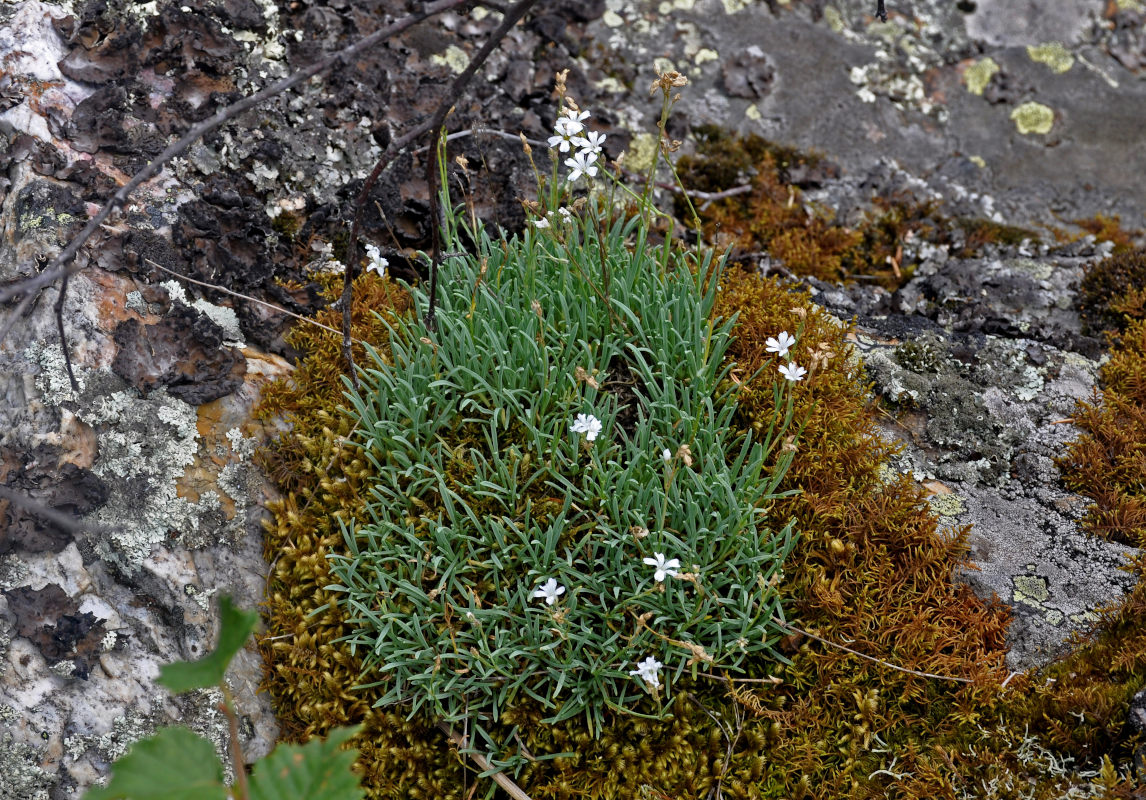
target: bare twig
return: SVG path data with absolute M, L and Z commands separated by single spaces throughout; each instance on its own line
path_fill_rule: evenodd
M 537 1 L 521 0 L 516 5 L 504 12 L 502 22 L 470 62 L 464 71 L 457 76 L 444 97 L 428 120 L 416 126 L 398 139 L 392 141 L 367 178 L 355 202 L 346 262 L 347 267 L 341 300 L 343 311 L 343 355 L 353 385 L 357 390 L 358 382 L 349 341 L 353 283 L 358 266 L 358 242 L 362 211 L 377 180 L 396 155 L 425 133 L 439 130 L 449 112 L 476 72 L 508 32 Z M 430 215 L 433 238 L 431 259 L 430 300 L 426 323 L 428 329 L 433 330 L 437 272 L 440 261 L 440 230 L 438 216 L 440 211 L 437 187 L 436 159 L 431 155 L 427 160 L 427 184 L 429 188 Z M 438 141 L 436 135 L 430 148 L 434 149 Z
M 72 391 L 78 395 L 80 390 L 78 383 L 75 377 L 70 356 L 70 349 L 67 342 L 63 312 L 70 275 L 65 274 L 61 282 L 57 299 L 54 307 L 54 311 L 64 362 Z
M 272 303 L 247 295 L 239 293 L 218 285 L 198 280 L 169 269 L 145 257 L 145 262 L 179 279 L 207 288 L 219 291 L 243 300 L 250 301 L 287 315 L 300 321 L 341 336 L 341 331 Z M 365 344 L 361 340 L 352 337 L 352 342 L 358 344 Z
M 878 0 L 877 5 L 877 15 L 880 20 L 885 23 L 887 22 L 887 14 L 885 6 L 885 0 Z
M 100 525 L 83 521 L 74 516 L 49 507 L 20 492 L 14 491 L 6 486 L 0 486 L 0 499 L 8 501 L 35 516 L 48 521 L 73 534 L 85 531 L 100 534 L 108 534 L 114 532 L 110 528 Z
M 446 141 L 449 142 L 473 136 L 490 136 L 517 143 L 523 141 L 523 135 L 495 129 L 478 127 L 473 127 L 452 133 L 446 136 Z M 524 138 L 524 141 L 533 146 L 544 148 L 548 146 L 546 142 L 532 139 Z M 430 145 L 425 145 L 412 151 L 413 154 L 420 154 L 426 152 L 430 149 Z
M 513 800 L 531 800 L 530 796 L 511 779 L 502 772 L 495 772 L 490 776 Z M 457 732 L 448 724 L 443 721 L 438 723 L 438 727 L 460 751 L 465 751 L 468 746 L 467 738 Z M 488 760 L 480 754 L 472 751 L 466 754 L 482 772 L 488 771 L 490 767 Z
M 261 90 L 222 109 L 211 117 L 197 124 L 137 173 L 115 193 L 96 216 L 92 217 L 83 229 L 57 256 L 49 267 L 37 275 L 0 291 L 0 303 L 36 291 L 61 279 L 67 274 L 74 274 L 80 270 L 73 262 L 80 248 L 96 231 L 114 210 L 122 206 L 133 191 L 160 171 L 165 164 L 181 154 L 197 140 L 229 120 L 308 79 L 328 70 L 344 60 L 432 16 L 462 5 L 469 0 L 438 0 L 427 4 L 418 12 L 411 14 L 343 49 Z M 5 331 L 12 327 L 6 324 Z

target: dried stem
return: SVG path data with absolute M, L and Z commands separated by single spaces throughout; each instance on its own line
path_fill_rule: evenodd
M 531 800 L 530 796 L 511 779 L 502 772 L 494 772 L 490 777 L 514 800 Z M 467 738 L 456 732 L 450 725 L 443 721 L 438 723 L 438 727 L 460 751 L 464 752 L 468 746 Z M 478 753 L 474 752 L 467 752 L 468 756 L 483 773 L 491 768 L 488 760 Z
M 198 280 L 169 269 L 145 257 L 144 261 L 152 266 L 177 278 L 203 287 L 219 291 L 238 298 L 252 302 L 282 313 L 300 321 L 314 326 L 337 335 L 341 335 L 341 331 L 272 303 L 251 296 L 236 292 L 218 285 Z M 352 343 L 363 344 L 361 340 L 352 337 Z
M 796 627 L 773 616 L 772 621 L 791 632 L 807 636 L 821 643 L 841 650 L 874 663 L 876 663 L 894 670 L 922 677 L 966 683 L 974 683 L 971 679 L 959 677 L 941 675 L 918 671 L 898 666 L 839 644 L 832 642 L 817 635 Z
M 230 737 L 229 748 L 235 775 L 234 794 L 234 800 L 247 800 L 249 796 L 248 781 L 244 759 L 239 738 L 239 729 L 238 718 L 234 709 L 233 698 L 224 681 L 219 685 L 224 695 L 224 701 L 218 704 L 219 710 L 223 712 L 228 721 Z

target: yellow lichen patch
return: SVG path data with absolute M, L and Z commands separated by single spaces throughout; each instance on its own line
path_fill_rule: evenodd
M 1023 135 L 1032 134 L 1048 134 L 1052 128 L 1054 121 L 1054 111 L 1046 105 L 1033 101 L 1029 101 L 1019 106 L 1012 111 L 1010 118 L 1015 122 L 1018 132 Z
M 1000 69 L 998 63 L 989 57 L 983 57 L 966 68 L 963 74 L 963 80 L 969 92 L 976 95 L 982 95 L 991 79 Z
M 1075 61 L 1074 57 L 1061 42 L 1056 41 L 1037 45 L 1027 45 L 1027 52 L 1031 60 L 1044 64 L 1057 74 L 1065 73 L 1073 67 Z

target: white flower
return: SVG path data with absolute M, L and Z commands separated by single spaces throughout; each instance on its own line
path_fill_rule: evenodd
M 679 559 L 674 558 L 666 561 L 664 553 L 654 553 L 654 558 L 644 558 L 643 563 L 647 565 L 655 567 L 654 580 L 658 582 L 663 582 L 666 576 L 677 578 L 679 574 L 675 569 L 680 566 Z
M 560 595 L 566 591 L 564 586 L 558 584 L 555 578 L 549 578 L 547 582 L 533 592 L 530 599 L 544 599 L 548 605 L 554 605 Z
M 555 123 L 553 136 L 549 137 L 548 142 L 549 147 L 557 149 L 561 152 L 569 152 L 572 145 L 576 145 L 580 133 L 585 129 L 580 120 L 588 116 L 588 112 L 583 112 L 585 116 L 577 118 L 572 111 L 568 111 L 566 116 L 559 117 Z
M 558 213 L 563 217 L 563 221 L 567 222 L 571 221 L 572 217 L 572 213 L 569 209 L 565 207 L 558 208 Z
M 593 442 L 601 431 L 603 427 L 599 419 L 592 415 L 578 414 L 574 422 L 570 427 L 570 431 L 577 433 L 584 433 L 588 441 Z
M 385 270 L 388 265 L 388 260 L 382 257 L 378 248 L 372 244 L 367 244 L 365 249 L 369 262 L 365 271 L 373 271 L 377 273 L 379 277 L 384 277 Z
M 545 229 L 550 227 L 550 223 L 547 218 L 541 218 L 534 221 L 533 224 L 537 229 Z
M 596 155 L 587 153 L 583 151 L 577 153 L 572 157 L 565 160 L 565 165 L 571 168 L 571 172 L 568 178 L 569 181 L 575 181 L 584 175 L 590 177 L 594 177 L 597 173 L 598 169 L 595 165 Z
M 602 153 L 602 145 L 607 136 L 595 131 L 590 131 L 583 137 L 579 136 L 572 139 L 572 143 L 579 148 L 581 152 L 598 156 Z
M 660 681 L 657 673 L 664 665 L 653 656 L 649 656 L 643 661 L 637 663 L 637 669 L 628 672 L 632 676 L 637 676 L 643 680 L 650 686 L 655 689 L 660 687 Z
M 667 463 L 671 461 L 672 455 L 670 449 L 666 448 L 662 451 L 661 458 Z
M 561 152 L 569 152 L 571 148 L 571 136 L 561 134 L 557 134 L 548 138 L 548 144 L 550 148 L 558 149 Z
M 590 111 L 584 110 L 579 112 L 569 108 L 564 111 L 563 117 L 558 120 L 557 126 L 561 126 L 563 122 L 572 133 L 580 133 L 584 128 L 583 122 L 591 116 Z
M 781 366 L 778 368 L 780 373 L 789 381 L 800 381 L 807 373 L 806 369 L 797 365 L 790 361 L 787 366 Z
M 796 343 L 796 339 L 790 335 L 786 331 L 782 331 L 778 337 L 770 337 L 766 339 L 766 352 L 775 353 L 782 358 L 787 356 L 790 348 Z

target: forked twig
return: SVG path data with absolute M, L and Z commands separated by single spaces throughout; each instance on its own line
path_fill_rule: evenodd
M 515 6 L 503 12 L 502 22 L 472 59 L 464 71 L 458 75 L 430 118 L 390 143 L 363 184 L 355 203 L 346 260 L 346 270 L 341 300 L 343 315 L 343 354 L 352 384 L 357 390 L 358 381 L 350 345 L 350 310 L 352 302 L 353 283 L 358 267 L 358 241 L 362 213 L 371 192 L 380 176 L 396 155 L 425 133 L 439 130 L 451 109 L 476 72 L 508 32 L 538 0 L 521 0 Z M 430 300 L 426 323 L 428 329 L 434 329 L 434 306 L 436 298 L 437 267 L 440 262 L 440 210 L 437 186 L 436 160 L 432 154 L 427 160 L 427 183 L 429 187 L 430 219 L 433 240 L 431 257 Z M 429 149 L 434 150 L 438 140 L 436 135 Z

